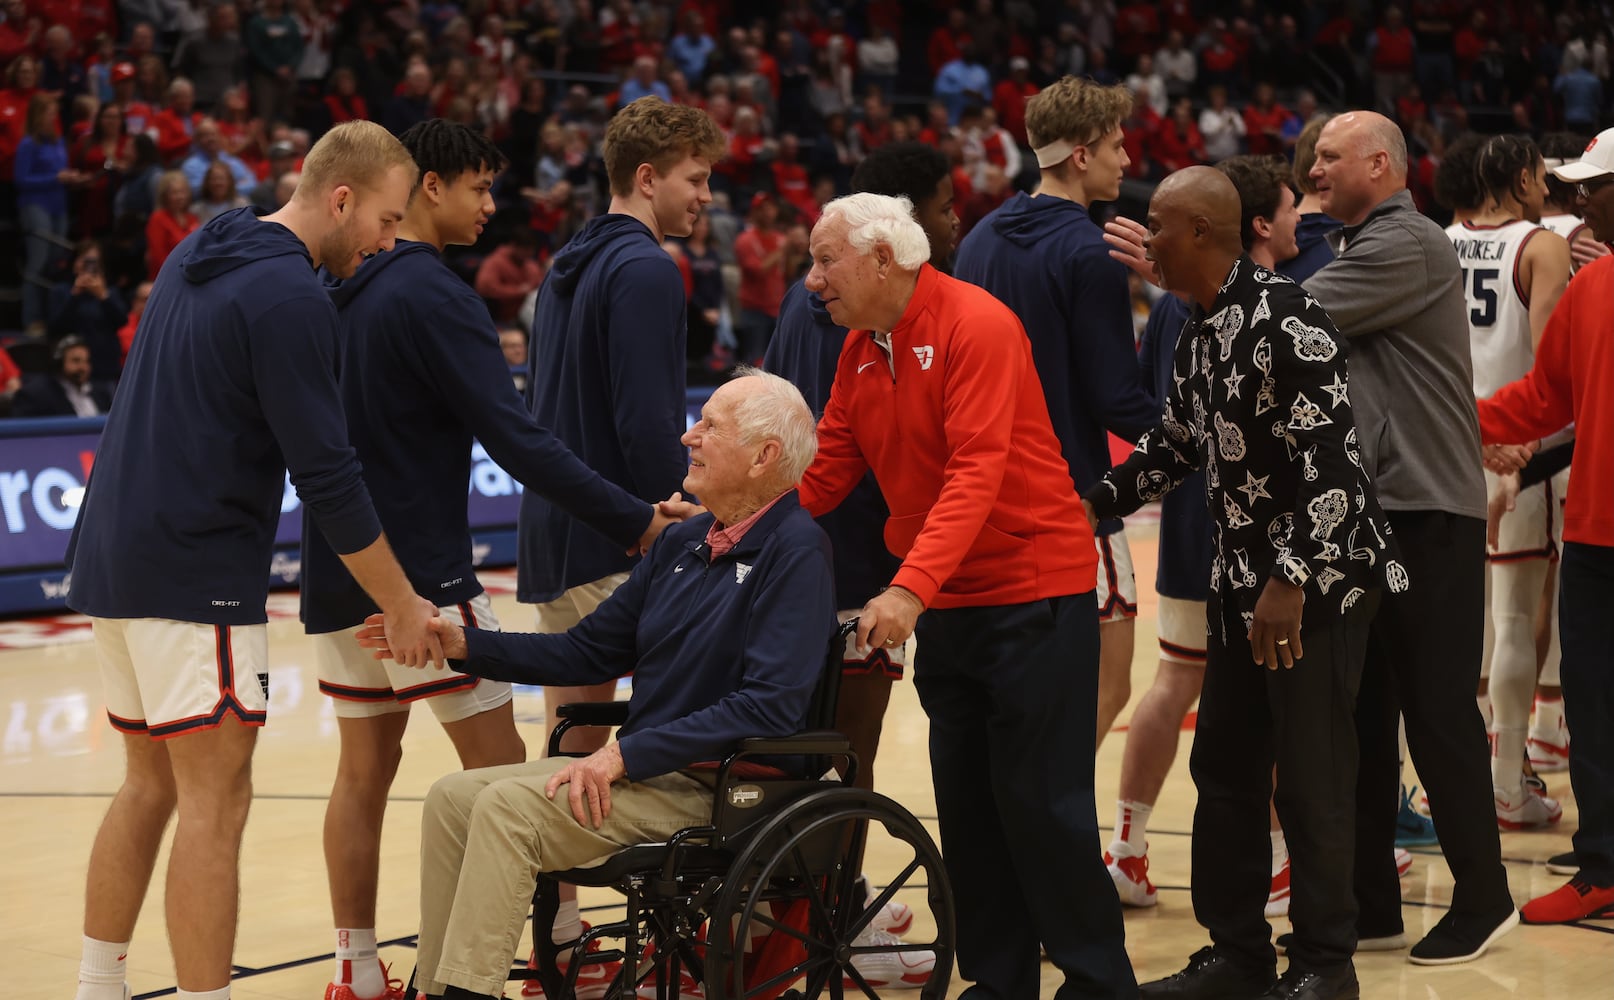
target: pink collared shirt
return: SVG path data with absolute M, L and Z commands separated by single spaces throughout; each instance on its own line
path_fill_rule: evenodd
M 735 547 L 760 518 L 774 506 L 786 494 L 781 494 L 762 508 L 732 526 L 724 527 L 714 520 L 706 537 L 706 543 L 710 546 L 712 559 L 720 558 Z

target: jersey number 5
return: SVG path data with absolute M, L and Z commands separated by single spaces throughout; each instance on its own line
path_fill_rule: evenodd
M 1469 299 L 1471 304 L 1470 321 L 1473 326 L 1486 327 L 1493 325 L 1497 317 L 1498 307 L 1498 294 L 1493 284 L 1500 276 L 1499 269 L 1475 269 L 1470 272 L 1472 288 Z

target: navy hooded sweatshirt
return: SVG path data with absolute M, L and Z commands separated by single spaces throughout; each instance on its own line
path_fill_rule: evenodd
M 883 532 L 890 512 L 870 472 L 835 509 L 816 519 L 833 544 L 836 606 L 840 609 L 858 609 L 891 582 L 902 562 L 887 549 Z M 787 289 L 780 306 L 776 329 L 764 358 L 764 369 L 788 380 L 798 388 L 816 417 L 823 415 L 848 330 L 835 324 L 819 296 L 806 290 L 800 280 Z
M 1296 239 L 1299 252 L 1297 256 L 1278 265 L 1275 270 L 1298 283 L 1303 282 L 1336 258 L 1333 249 L 1326 239 L 1327 235 L 1343 227 L 1342 223 L 1323 212 L 1302 214 L 1297 225 Z
M 1082 205 L 1066 199 L 1019 194 L 977 224 L 958 246 L 954 275 L 985 289 L 1016 312 L 1027 332 L 1053 426 L 1075 485 L 1095 483 L 1111 466 L 1106 430 L 1132 442 L 1158 422 L 1159 410 L 1138 377 L 1126 268 L 1110 257 L 1100 229 Z M 1120 519 L 1102 520 L 1097 535 L 1107 535 L 1121 528 Z
M 531 343 L 526 403 L 537 424 L 550 429 L 581 461 L 633 495 L 654 503 L 681 489 L 688 467 L 688 451 L 679 441 L 686 428 L 685 378 L 686 302 L 681 272 L 642 222 L 623 214 L 605 214 L 590 221 L 558 253 L 537 299 Z M 523 495 L 519 520 L 518 599 L 539 604 L 556 599 L 570 588 L 630 569 L 637 559 L 626 555 L 624 545 L 609 539 L 534 492 Z
M 445 266 L 431 244 L 399 240 L 392 251 L 373 257 L 351 278 L 329 289 L 340 315 L 341 345 L 340 384 L 350 437 L 393 550 L 417 593 L 439 605 L 464 603 L 483 591 L 474 573 L 466 500 L 473 437 L 480 440 L 490 457 L 525 486 L 578 515 L 622 551 L 635 542 L 651 521 L 650 507 L 592 471 L 527 412 L 511 378 L 488 309 L 472 288 Z M 324 538 L 304 527 L 302 615 L 309 632 L 329 632 L 357 625 L 377 609 Z
M 265 623 L 270 562 L 287 469 L 298 495 L 337 552 L 355 552 L 375 542 L 382 532 L 348 438 L 337 383 L 337 316 L 304 244 L 290 230 L 241 209 L 222 214 L 181 242 L 159 271 L 102 438 L 67 558 L 74 580 L 68 604 L 82 613 L 107 618 L 149 617 L 221 625 Z

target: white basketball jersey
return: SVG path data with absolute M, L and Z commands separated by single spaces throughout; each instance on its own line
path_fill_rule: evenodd
M 1465 222 L 1448 226 L 1446 231 L 1456 248 L 1463 273 L 1465 293 L 1469 308 L 1474 391 L 1477 398 L 1485 398 L 1529 371 L 1533 363 L 1529 311 L 1529 290 L 1520 282 L 1519 263 L 1525 245 L 1543 227 L 1517 219 L 1497 226 L 1479 226 Z
M 1539 225 L 1564 237 L 1566 241 L 1572 242 L 1587 226 L 1581 218 L 1572 214 L 1558 214 L 1542 217 Z

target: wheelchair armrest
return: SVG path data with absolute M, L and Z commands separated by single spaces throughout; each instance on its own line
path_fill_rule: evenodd
M 558 720 L 551 733 L 548 744 L 548 755 L 552 757 L 559 756 L 585 756 L 581 753 L 563 753 L 560 748 L 564 734 L 577 727 L 606 727 L 619 726 L 627 722 L 628 706 L 627 701 L 608 701 L 595 703 L 570 703 L 557 706 L 556 713 Z
M 561 719 L 569 720 L 574 726 L 618 726 L 626 723 L 628 712 L 628 701 L 608 701 L 604 702 L 567 703 L 557 707 L 556 714 Z
M 747 738 L 739 741 L 736 748 L 739 755 L 834 755 L 847 753 L 851 747 L 850 740 L 840 732 L 831 730 L 819 730 L 798 733 L 783 737 L 771 738 Z

